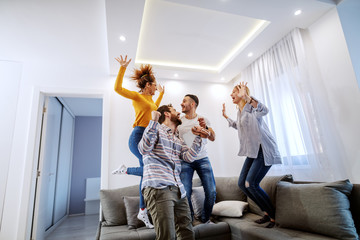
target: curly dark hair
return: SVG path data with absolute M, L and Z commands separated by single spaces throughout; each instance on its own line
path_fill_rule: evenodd
M 132 77 L 131 75 L 131 79 L 136 81 L 137 83 L 137 87 L 139 87 L 141 92 L 142 91 L 143 91 L 146 86 L 146 83 L 151 83 L 155 82 L 155 77 L 152 70 L 152 66 L 149 64 L 145 64 L 147 65 L 141 65 L 139 69 L 134 69 L 134 73 Z

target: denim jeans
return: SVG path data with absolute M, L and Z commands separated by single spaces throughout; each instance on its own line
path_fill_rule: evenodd
M 215 181 L 212 169 L 211 164 L 208 157 L 206 157 L 195 161 L 191 163 L 186 162 L 182 162 L 182 168 L 180 176 L 183 184 L 185 188 L 191 212 L 191 217 L 194 218 L 194 211 L 192 205 L 191 197 L 192 191 L 192 182 L 194 171 L 196 171 L 201 181 L 205 192 L 204 207 L 201 217 L 201 222 L 207 222 L 209 219 L 212 212 L 213 206 L 215 202 L 216 196 L 216 188 Z
M 137 157 L 139 161 L 140 167 L 131 167 L 127 168 L 127 174 L 132 175 L 141 176 L 139 188 L 140 198 L 140 208 L 146 208 L 145 204 L 141 189 L 143 174 L 143 161 L 142 156 L 138 149 L 138 145 L 141 139 L 142 139 L 143 133 L 145 129 L 144 127 L 136 126 L 133 130 L 129 138 L 129 140 L 128 144 L 131 152 Z
M 238 184 L 241 190 L 259 206 L 261 210 L 265 212 L 273 219 L 275 218 L 275 210 L 267 193 L 261 188 L 259 184 L 271 167 L 272 166 L 265 166 L 263 152 L 261 146 L 260 146 L 257 158 L 251 158 L 247 157 L 242 168 L 239 179 Z M 246 182 L 248 182 L 248 187 L 245 186 Z
M 195 239 L 194 233 L 191 222 L 191 219 L 188 202 L 186 198 L 181 198 L 181 194 L 179 188 L 174 186 L 168 186 L 162 189 L 157 189 L 150 187 L 144 188 L 143 193 L 146 203 L 148 209 L 151 215 L 153 222 L 156 234 L 156 240 L 174 240 L 176 239 L 191 240 Z

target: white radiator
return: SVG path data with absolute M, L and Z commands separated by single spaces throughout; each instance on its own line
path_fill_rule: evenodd
M 99 213 L 100 205 L 100 194 L 99 196 L 100 188 L 100 178 L 87 178 L 86 181 L 86 195 L 84 200 L 85 202 L 85 215 L 97 214 Z

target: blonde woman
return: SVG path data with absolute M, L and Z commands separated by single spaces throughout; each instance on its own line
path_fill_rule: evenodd
M 269 111 L 267 107 L 256 99 L 250 96 L 250 92 L 247 83 L 243 82 L 233 88 L 231 95 L 234 104 L 238 106 L 237 120 L 235 121 L 229 118 L 226 114 L 225 104 L 223 104 L 223 116 L 227 119 L 229 126 L 237 129 L 240 142 L 240 150 L 238 155 L 247 157 L 242 168 L 239 179 L 238 184 L 241 190 L 259 206 L 264 213 L 264 217 L 254 222 L 261 224 L 268 222 L 267 228 L 272 228 L 275 224 L 275 210 L 266 192 L 261 188 L 259 184 L 273 164 L 281 164 L 281 158 L 274 138 L 270 132 L 263 118 Z
M 116 80 L 114 89 L 117 93 L 126 98 L 131 99 L 135 112 L 135 121 L 133 125 L 133 130 L 130 136 L 128 144 L 131 152 L 138 158 L 140 167 L 134 167 L 128 168 L 124 165 L 122 165 L 117 169 L 112 172 L 112 174 L 125 174 L 141 176 L 139 189 L 140 197 L 140 206 L 139 213 L 137 217 L 145 223 L 146 227 L 153 228 L 153 226 L 150 222 L 147 215 L 147 211 L 141 189 L 143 174 L 143 160 L 138 148 L 138 144 L 142 137 L 144 131 L 152 117 L 150 112 L 157 110 L 164 95 L 164 89 L 157 83 L 153 73 L 151 65 L 141 65 L 140 69 L 135 69 L 134 73 L 131 77 L 132 80 L 136 81 L 139 92 L 129 90 L 122 87 L 123 79 L 127 67 L 131 61 L 131 59 L 127 61 L 127 54 L 123 60 L 122 56 L 115 58 L 120 64 L 120 69 Z M 152 98 L 157 89 L 161 93 L 155 103 Z

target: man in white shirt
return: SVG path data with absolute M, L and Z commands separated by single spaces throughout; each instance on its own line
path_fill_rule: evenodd
M 181 180 L 186 190 L 186 194 L 188 199 L 192 217 L 204 223 L 210 223 L 210 217 L 216 197 L 216 190 L 215 181 L 210 161 L 207 155 L 207 146 L 206 148 L 207 139 L 203 139 L 203 143 L 200 151 L 195 159 L 193 163 L 182 162 Z M 197 96 L 188 93 L 184 98 L 182 104 L 181 102 L 182 111 L 185 115 L 181 117 L 182 124 L 178 126 L 179 135 L 190 148 L 196 136 L 192 133 L 191 129 L 195 126 L 199 126 L 199 125 L 207 130 L 208 138 L 211 142 L 215 140 L 215 134 L 213 130 L 210 126 L 210 122 L 205 118 L 196 113 L 196 109 L 199 103 Z M 192 188 L 192 180 L 194 173 L 196 171 L 202 183 L 205 192 L 204 207 L 200 216 L 194 216 L 194 211 L 191 200 Z

